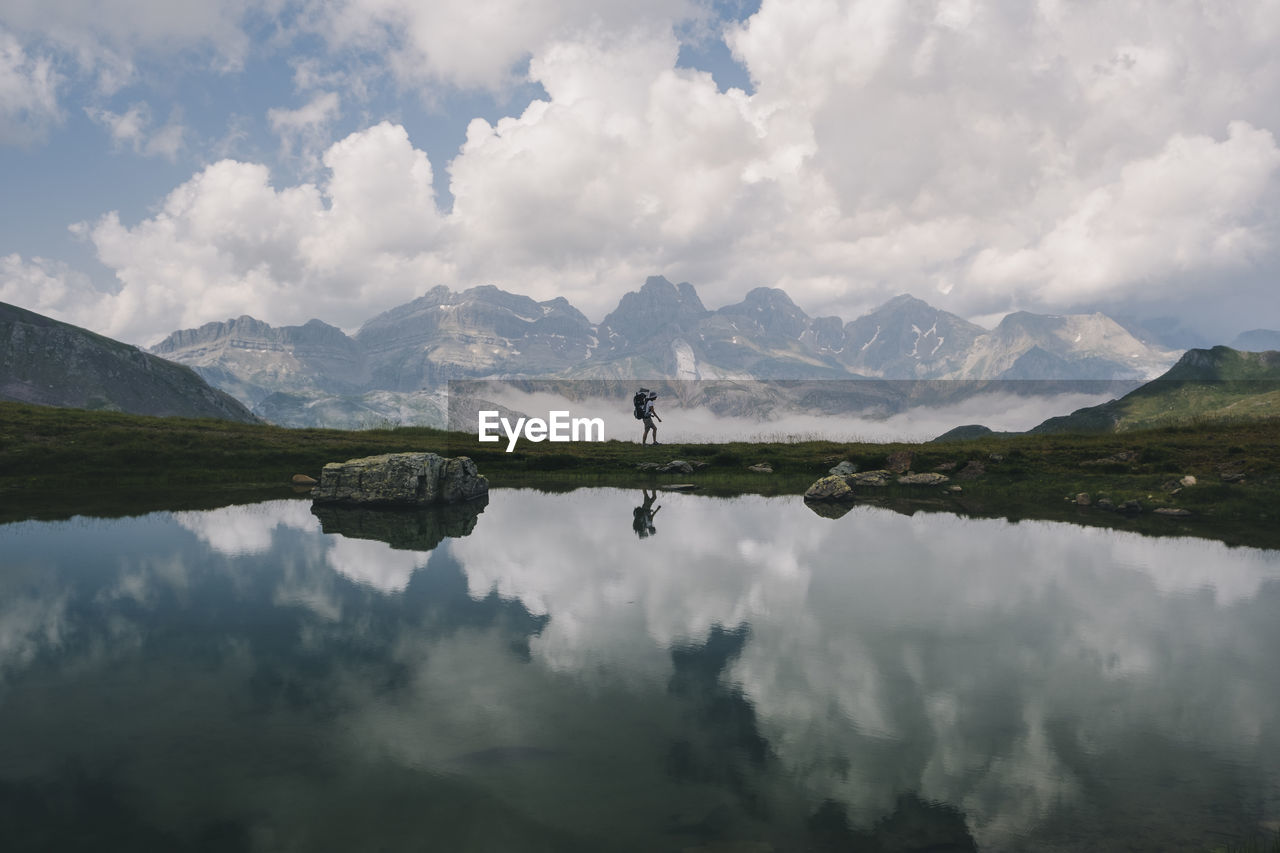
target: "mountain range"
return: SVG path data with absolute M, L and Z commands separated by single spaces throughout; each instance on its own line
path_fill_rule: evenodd
M 172 333 L 150 353 L 14 306 L 0 304 L 0 399 L 82 408 L 345 428 L 399 424 L 467 426 L 475 421 L 473 407 L 492 408 L 495 378 L 525 392 L 544 390 L 571 399 L 627 397 L 636 379 L 663 390 L 664 399 L 714 414 L 767 420 L 794 413 L 882 418 L 922 407 L 944 407 L 982 394 L 1051 395 L 1066 392 L 1120 398 L 1048 421 L 1035 431 L 1126 429 L 1182 417 L 1272 416 L 1277 356 L 1222 347 L 1190 351 L 1156 381 L 1142 382 L 1172 364 L 1176 353 L 1149 345 L 1103 314 L 1061 315 L 1011 314 L 990 331 L 904 294 L 848 324 L 835 317 L 808 317 L 781 289 L 757 287 L 737 303 L 712 311 L 703 305 L 693 287 L 654 277 L 595 325 L 562 298 L 539 302 L 489 286 L 456 293 L 442 286 L 366 322 L 354 336 L 318 320 L 277 328 L 247 316 Z M 1277 348 L 1280 332 L 1252 329 L 1232 342 L 1258 350 Z M 457 385 L 446 395 L 446 383 L 462 378 L 481 382 Z
M 175 332 L 151 349 L 154 354 L 189 366 L 269 421 L 292 426 L 358 427 L 383 423 L 444 423 L 446 382 L 457 379 L 501 378 L 632 380 L 858 379 L 1121 380 L 1137 385 L 1173 365 L 1179 354 L 1142 341 L 1104 314 L 1042 315 L 1017 311 L 989 330 L 907 295 L 896 297 L 865 316 L 846 322 L 835 316 L 809 317 L 782 289 L 762 287 L 749 291 L 741 302 L 709 311 L 692 285 L 651 276 L 637 291 L 631 292 L 597 325 L 561 297 L 541 302 L 488 285 L 457 292 L 438 286 L 419 298 L 369 319 L 353 336 L 315 319 L 301 326 L 273 327 L 247 316 Z

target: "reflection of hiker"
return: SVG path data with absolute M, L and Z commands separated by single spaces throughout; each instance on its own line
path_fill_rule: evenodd
M 635 508 L 633 512 L 633 529 L 641 539 L 657 532 L 652 522 L 661 506 L 651 507 L 657 496 L 656 490 L 651 495 L 648 489 L 643 490 L 644 498 L 643 504 Z
M 658 395 L 654 392 L 647 389 L 641 388 L 633 398 L 634 412 L 636 418 L 642 420 L 644 425 L 644 430 L 641 444 L 647 444 L 650 430 L 653 434 L 653 444 L 658 446 L 657 433 L 657 428 L 654 422 L 663 420 L 657 415 L 654 406 L 654 401 Z

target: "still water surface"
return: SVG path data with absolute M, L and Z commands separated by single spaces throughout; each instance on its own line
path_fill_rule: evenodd
M 1160 539 L 1056 523 L 980 520 L 861 507 L 836 520 L 817 517 L 796 498 L 722 498 L 596 488 L 563 494 L 497 490 L 479 517 L 317 515 L 297 500 L 123 519 L 17 523 L 0 527 L 0 848 L 7 850 L 590 850 L 697 851 L 1204 850 L 1275 831 L 1280 806 L 1280 553 L 1189 539 Z

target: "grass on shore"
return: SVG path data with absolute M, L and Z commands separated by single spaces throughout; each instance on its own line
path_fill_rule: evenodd
M 597 443 L 521 443 L 509 454 L 504 444 L 480 444 L 475 434 L 414 427 L 355 431 L 287 428 L 222 421 L 166 418 L 0 403 L 0 520 L 16 517 L 22 503 L 65 501 L 70 493 L 117 501 L 123 493 L 168 494 L 285 489 L 293 473 L 318 477 L 324 463 L 389 452 L 424 451 L 471 456 L 492 485 L 562 489 L 588 485 L 631 487 L 683 481 L 696 482 L 704 493 L 800 494 L 839 460 L 850 460 L 862 471 L 884 467 L 889 453 L 911 451 L 913 471 L 926 472 L 954 462 L 953 474 L 971 460 L 983 463 L 985 475 L 962 483 L 963 494 L 946 497 L 952 507 L 971 514 L 1049 518 L 1080 515 L 1081 510 L 1065 499 L 1083 491 L 1116 503 L 1138 498 L 1147 509 L 1178 505 L 1240 531 L 1273 527 L 1280 496 L 1280 422 L 1214 423 L 1114 434 L 989 437 L 949 443 L 849 443 L 814 440 L 763 443 L 667 444 L 656 447 L 620 441 Z M 665 462 L 675 458 L 707 464 L 693 475 L 662 475 L 636 471 L 638 462 Z M 891 501 L 940 498 L 940 490 L 893 486 L 868 492 L 868 499 Z M 746 468 L 761 461 L 772 465 L 774 474 L 753 473 Z M 1175 491 L 1177 479 L 1193 475 L 1198 485 Z M 1225 482 L 1223 476 L 1244 473 L 1244 482 Z M 1224 538 L 1255 541 L 1251 534 Z

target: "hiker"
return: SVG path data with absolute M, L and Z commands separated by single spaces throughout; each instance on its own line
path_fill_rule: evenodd
M 641 443 L 646 445 L 650 430 L 653 435 L 652 445 L 658 445 L 656 421 L 660 423 L 662 420 L 655 411 L 654 401 L 658 395 L 652 391 L 648 391 L 639 415 L 645 425 Z
M 657 511 L 661 509 L 660 505 L 656 507 L 652 506 L 658 494 L 655 489 L 651 495 L 648 489 L 643 490 L 644 499 L 642 505 L 635 508 L 633 512 L 633 529 L 639 538 L 644 538 L 656 532 L 656 529 L 652 523 Z

